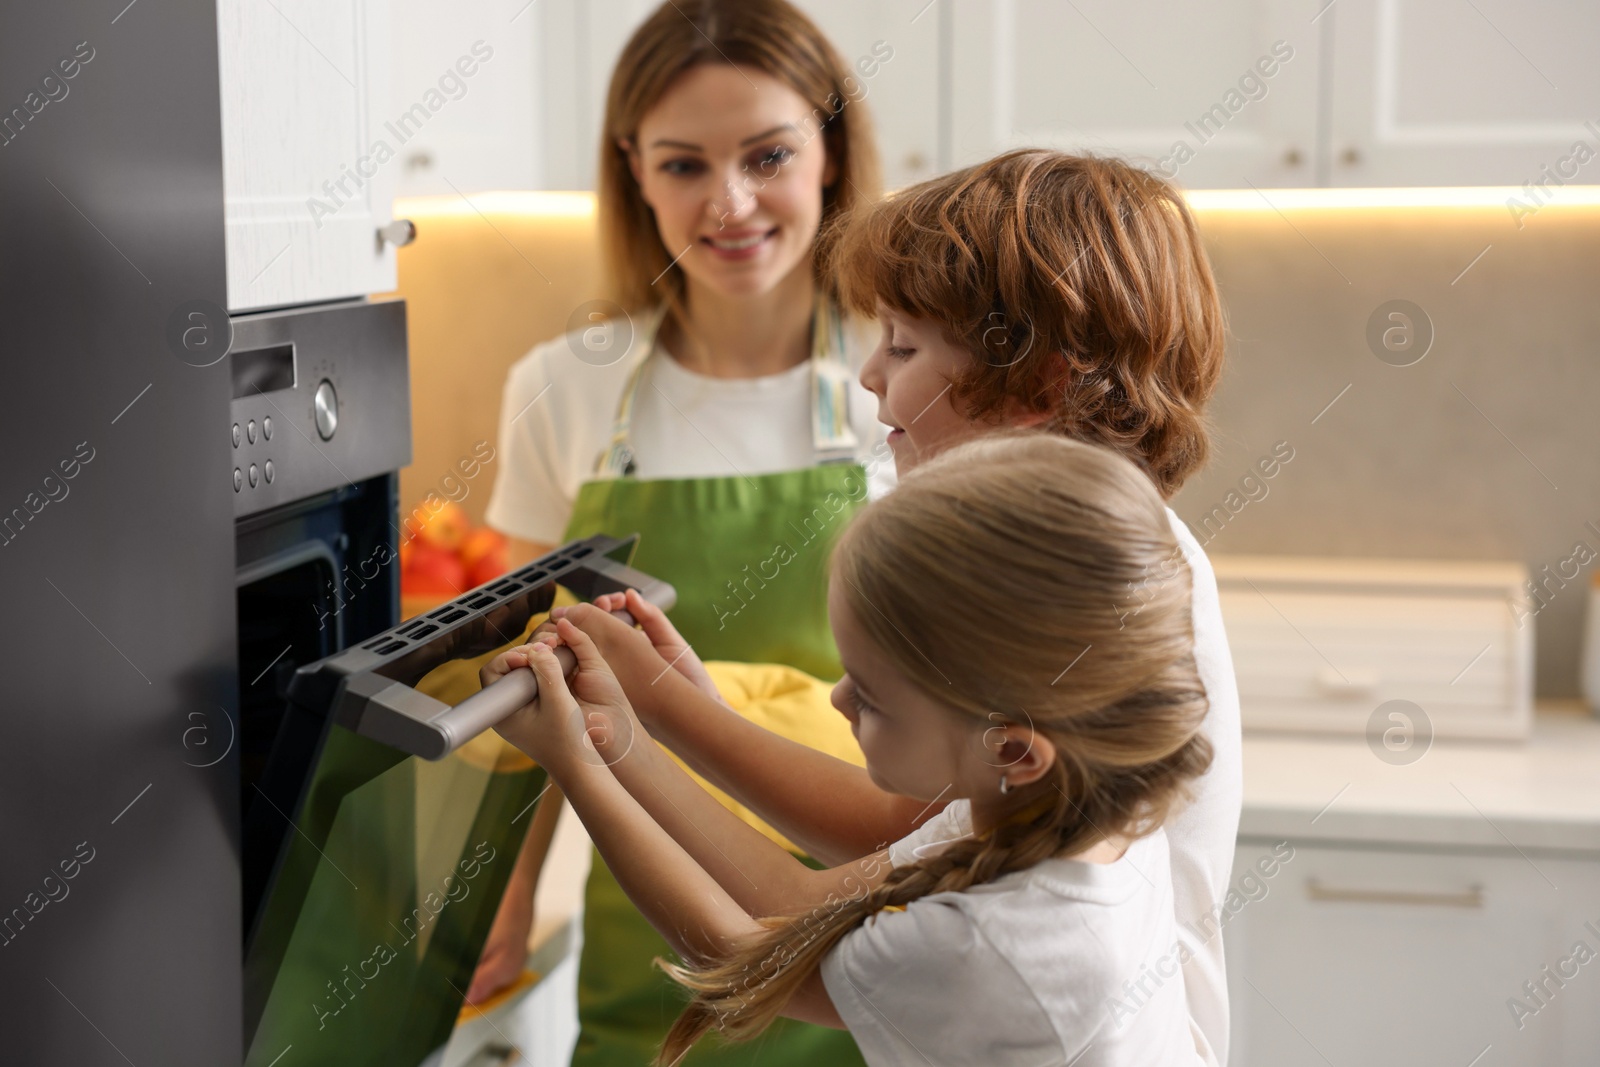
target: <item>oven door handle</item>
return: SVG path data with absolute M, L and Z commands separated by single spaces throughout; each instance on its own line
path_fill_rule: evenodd
M 416 754 L 437 760 L 502 721 L 538 697 L 539 683 L 531 668 L 513 669 L 499 680 L 452 707 L 447 706 L 428 721 L 428 726 L 437 732 L 443 747 L 437 755 L 424 752 Z M 554 651 L 564 677 L 570 679 L 577 669 L 576 656 L 569 647 L 561 646 Z M 632 627 L 636 625 L 634 617 L 625 609 L 610 613 Z
M 452 707 L 403 683 L 366 669 L 345 678 L 336 702 L 336 721 L 361 735 L 430 760 L 440 760 L 538 697 L 538 680 L 530 669 L 517 669 Z M 665 611 L 674 606 L 677 595 L 672 585 L 610 560 L 590 560 L 583 576 L 574 575 L 569 587 L 586 598 L 631 587 Z M 555 650 L 564 674 L 570 677 L 576 666 L 575 656 L 568 647 Z M 611 613 L 632 626 L 636 622 L 629 612 L 622 610 Z

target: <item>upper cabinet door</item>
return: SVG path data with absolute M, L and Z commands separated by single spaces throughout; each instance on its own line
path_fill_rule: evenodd
M 1313 185 L 1319 56 L 1317 7 L 1305 2 L 1244 2 L 1200 5 L 1169 0 L 1133 5 L 1110 0 L 945 0 L 952 4 L 952 116 L 955 165 L 968 165 L 1011 147 L 1036 146 L 1119 155 L 1140 161 L 1189 187 Z
M 941 49 L 939 5 L 923 0 L 797 0 L 797 5 L 809 15 L 835 46 L 850 72 L 845 87 L 849 107 L 863 104 L 869 110 L 880 153 L 886 189 L 898 188 L 933 176 L 949 164 L 940 165 L 949 148 L 942 140 L 941 119 L 946 58 Z
M 382 114 L 389 98 L 388 4 L 380 0 L 274 0 L 270 3 L 219 0 L 218 13 L 229 310 L 234 312 L 364 295 L 395 288 L 395 251 L 377 232 L 391 220 L 393 189 L 400 148 L 446 100 L 422 99 L 410 112 L 390 118 Z
M 1330 184 L 1350 186 L 1520 185 L 1541 179 L 1546 165 L 1563 181 L 1600 182 L 1600 164 L 1586 162 L 1600 152 L 1600 132 L 1585 123 L 1600 117 L 1594 106 L 1600 95 L 1600 64 L 1594 63 L 1594 46 L 1600 39 L 1600 5 L 1552 0 L 1340 0 L 1328 14 L 1335 29 Z

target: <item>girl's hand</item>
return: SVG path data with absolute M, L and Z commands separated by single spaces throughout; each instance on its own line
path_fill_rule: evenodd
M 632 587 L 624 593 L 608 593 L 596 598 L 592 603 L 608 613 L 624 608 L 630 612 L 642 631 L 650 640 L 657 654 L 699 689 L 725 705 L 725 701 L 699 658 L 659 607 L 647 600 Z M 560 619 L 570 608 L 556 607 L 551 613 L 552 619 Z
M 539 697 L 495 725 L 498 734 L 555 774 L 575 759 L 594 765 L 615 763 L 630 751 L 636 734 L 634 715 L 618 681 L 591 638 L 567 620 L 559 620 L 555 632 L 539 633 L 533 642 L 504 652 L 481 670 L 480 675 L 487 685 L 521 666 L 533 670 L 539 681 Z M 553 651 L 560 644 L 572 649 L 578 665 L 569 684 Z

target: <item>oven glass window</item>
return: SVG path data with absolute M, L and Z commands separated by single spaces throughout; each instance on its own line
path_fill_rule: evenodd
M 245 962 L 246 1022 L 259 1010 L 246 1067 L 268 1067 L 289 1048 L 296 1064 L 416 1064 L 448 1039 L 545 780 L 544 772 L 491 731 L 437 763 L 420 759 L 330 725 Z M 416 687 L 453 702 L 477 689 L 476 660 L 443 663 Z

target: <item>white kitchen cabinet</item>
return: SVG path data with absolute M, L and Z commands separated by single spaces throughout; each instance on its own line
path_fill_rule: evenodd
M 1243 741 L 1244 801 L 1223 937 L 1229 978 L 1232 1067 L 1453 1064 L 1457 1067 L 1563 1067 L 1594 1063 L 1600 1044 L 1600 775 L 1600 723 L 1576 702 L 1542 702 L 1525 743 L 1434 741 L 1403 764 L 1383 759 L 1377 739 L 1249 734 Z M 1287 841 L 1295 852 L 1285 861 L 1279 843 Z
M 1599 955 L 1600 930 L 1600 856 L 1584 860 L 1520 854 L 1514 850 L 1404 852 L 1296 843 L 1294 855 L 1272 878 L 1255 880 L 1267 893 L 1243 907 L 1224 929 L 1232 1011 L 1231 1062 L 1237 1067 L 1325 1067 L 1326 1063 L 1367 1065 L 1445 1063 L 1483 1067 L 1556 1067 L 1591 1061 L 1600 1044 L 1600 955 L 1584 965 L 1572 958 L 1578 941 Z M 1243 838 L 1236 856 L 1235 887 L 1251 865 L 1277 842 Z M 1545 981 L 1545 1004 L 1530 997 L 1522 983 Z M 1560 985 L 1543 974 L 1545 966 L 1570 974 Z M 1514 1016 L 1507 1003 L 1514 997 L 1530 1009 Z
M 628 37 L 657 4 L 648 0 L 539 0 L 530 13 L 538 16 L 540 70 L 537 81 L 543 152 L 540 162 L 542 189 L 594 189 L 601 128 L 611 71 Z
M 947 108 L 939 10 L 924 0 L 799 0 L 798 5 L 813 19 L 834 44 L 859 84 L 874 124 L 887 188 L 897 188 L 929 177 L 947 168 L 948 148 L 943 142 L 941 109 Z M 874 66 L 872 59 L 886 55 L 890 58 Z M 868 77 L 861 71 L 875 71 Z
M 539 45 L 541 37 L 539 10 L 547 0 L 456 0 L 444 5 L 433 0 L 394 0 L 392 14 L 393 74 L 386 116 L 401 115 L 443 83 L 447 102 L 422 128 L 409 137 L 394 163 L 396 197 L 470 194 L 491 190 L 523 190 L 543 187 L 543 121 Z M 470 76 L 461 76 L 456 64 L 463 54 L 478 59 Z
M 1547 165 L 1563 182 L 1600 182 L 1600 117 L 1591 106 L 1600 95 L 1600 69 L 1589 54 L 1600 35 L 1600 7 L 1563 0 L 1336 0 L 1238 0 L 1201 6 L 1170 0 L 1133 6 L 1108 0 L 948 0 L 953 13 L 951 93 L 955 164 L 975 162 L 1007 148 L 1030 144 L 1113 153 L 1152 162 L 1188 187 L 1521 185 L 1541 178 Z M 1276 74 L 1241 92 L 1240 78 L 1279 41 L 1293 53 Z
M 1319 61 L 1314 8 L 1306 1 L 1243 0 L 1203 5 L 1167 0 L 1137 6 L 1102 0 L 1063 4 L 1049 0 L 949 0 L 952 8 L 952 110 L 954 164 L 972 164 L 1011 147 L 1041 146 L 1131 157 L 1155 167 L 1189 187 L 1285 186 L 1311 184 Z
M 1585 124 L 1599 118 L 1600 68 L 1592 61 L 1595 42 L 1600 40 L 1600 5 L 1554 0 L 1339 0 L 1325 19 L 1333 36 L 1328 185 L 1383 186 L 1486 184 L 1516 186 L 1539 180 L 1546 165 L 1564 181 L 1600 183 L 1600 163 L 1573 160 L 1575 142 L 1585 143 L 1584 160 L 1600 156 L 1600 129 Z
M 1193 188 L 1462 185 L 1520 185 L 1553 174 L 1563 182 L 1600 183 L 1600 113 L 1584 109 L 1600 96 L 1600 68 L 1587 55 L 1600 35 L 1600 6 L 1559 0 L 1232 0 L 1201 5 L 1169 0 L 1130 5 L 1107 0 L 798 0 L 852 64 L 882 42 L 894 53 L 866 85 L 891 189 L 1026 144 L 1133 157 Z M 494 188 L 592 189 L 608 78 L 625 40 L 657 4 L 652 0 L 478 0 L 444 7 L 402 0 L 393 109 L 407 108 L 440 70 L 453 41 L 484 38 L 496 51 L 467 96 L 409 141 L 393 166 L 406 192 L 471 192 Z M 333 56 L 344 11 L 367 17 L 347 0 L 314 19 L 294 15 L 307 0 L 280 5 L 297 22 L 329 24 L 305 35 Z M 337 85 L 337 77 L 270 6 L 249 8 L 257 20 L 323 70 L 300 72 Z M 341 157 L 325 160 L 337 176 Z M 330 113 L 312 122 L 337 124 Z
M 388 116 L 390 47 L 387 4 L 381 0 L 219 0 L 218 22 L 229 310 L 233 312 L 359 296 L 392 289 L 395 284 L 395 251 L 378 233 L 390 220 L 397 156 L 407 135 L 431 121 L 436 102 L 430 97 L 407 115 Z

